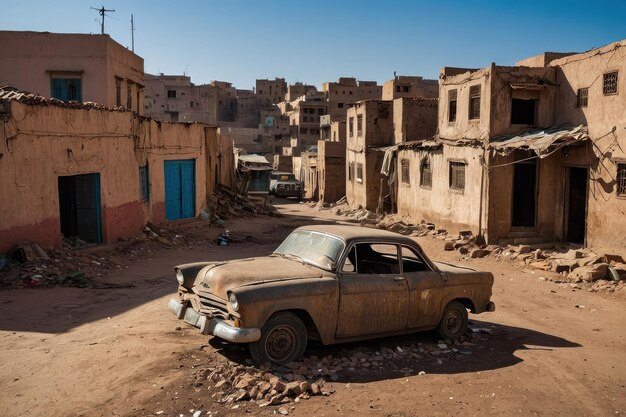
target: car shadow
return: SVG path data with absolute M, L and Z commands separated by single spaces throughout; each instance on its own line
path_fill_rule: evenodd
M 529 329 L 482 321 L 472 320 L 470 328 L 474 330 L 466 342 L 459 344 L 441 342 L 432 331 L 396 337 L 389 337 L 378 340 L 324 346 L 316 342 L 309 342 L 303 360 L 307 362 L 319 362 L 321 367 L 328 368 L 330 374 L 322 375 L 326 380 L 345 383 L 350 382 L 364 383 L 411 376 L 423 373 L 430 374 L 455 374 L 493 370 L 513 366 L 524 360 L 515 353 L 520 351 L 548 350 L 583 347 L 579 344 L 557 336 Z M 213 337 L 208 343 L 230 361 L 246 365 L 251 365 L 251 359 L 245 346 L 229 344 Z M 277 367 L 273 372 L 279 375 L 284 371 Z M 344 362 L 337 369 L 336 362 Z M 345 367 L 346 360 L 352 363 Z

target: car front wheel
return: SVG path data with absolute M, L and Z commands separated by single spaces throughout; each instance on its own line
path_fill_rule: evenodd
M 452 301 L 446 306 L 440 322 L 437 328 L 437 332 L 441 338 L 446 339 L 455 340 L 461 337 L 466 332 L 468 323 L 468 315 L 466 307 L 460 302 L 456 301 Z
M 303 354 L 306 348 L 307 340 L 307 335 L 306 328 L 300 319 L 292 313 L 277 313 L 269 319 L 263 327 L 261 331 L 261 338 L 256 342 L 248 344 L 251 355 L 255 361 L 260 364 L 268 362 L 281 365 L 298 360 Z

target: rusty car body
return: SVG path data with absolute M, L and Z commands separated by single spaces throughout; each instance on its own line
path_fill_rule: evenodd
M 205 262 L 181 265 L 175 268 L 178 284 L 178 297 L 169 301 L 169 309 L 180 319 L 200 329 L 203 334 L 210 334 L 234 343 L 248 343 L 253 359 L 259 363 L 270 362 L 282 364 L 298 359 L 305 351 L 307 340 L 318 340 L 327 345 L 436 329 L 442 338 L 457 339 L 466 332 L 468 318 L 467 310 L 476 313 L 495 310 L 495 304 L 491 301 L 493 274 L 429 260 L 415 240 L 389 231 L 354 226 L 332 225 L 318 225 L 296 228 L 271 255 L 223 262 Z

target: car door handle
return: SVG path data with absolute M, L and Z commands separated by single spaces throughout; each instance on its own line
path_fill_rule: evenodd
M 392 279 L 395 281 L 404 281 L 405 279 L 405 278 L 401 276 L 397 276 Z

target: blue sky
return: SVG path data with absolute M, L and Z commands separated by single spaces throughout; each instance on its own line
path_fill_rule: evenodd
M 626 1 L 535 1 L 421 1 L 379 0 L 375 1 L 277 0 L 169 1 L 107 0 L 103 3 L 86 0 L 33 1 L 25 0 L 0 0 L 0 30 L 28 30 L 73 33 L 99 33 L 98 13 L 89 7 L 103 5 L 116 10 L 105 22 L 105 32 L 122 45 L 131 47 L 130 14 L 135 16 L 135 52 L 144 58 L 147 73 L 188 74 L 197 85 L 216 79 L 233 82 L 238 88 L 253 88 L 255 78 L 285 77 L 289 83 L 300 81 L 319 85 L 345 75 L 381 83 L 393 77 L 394 70 L 400 75 L 419 75 L 437 79 L 441 66 L 483 67 L 495 62 L 501 65 L 512 65 L 515 61 L 546 51 L 582 51 L 626 38 Z

